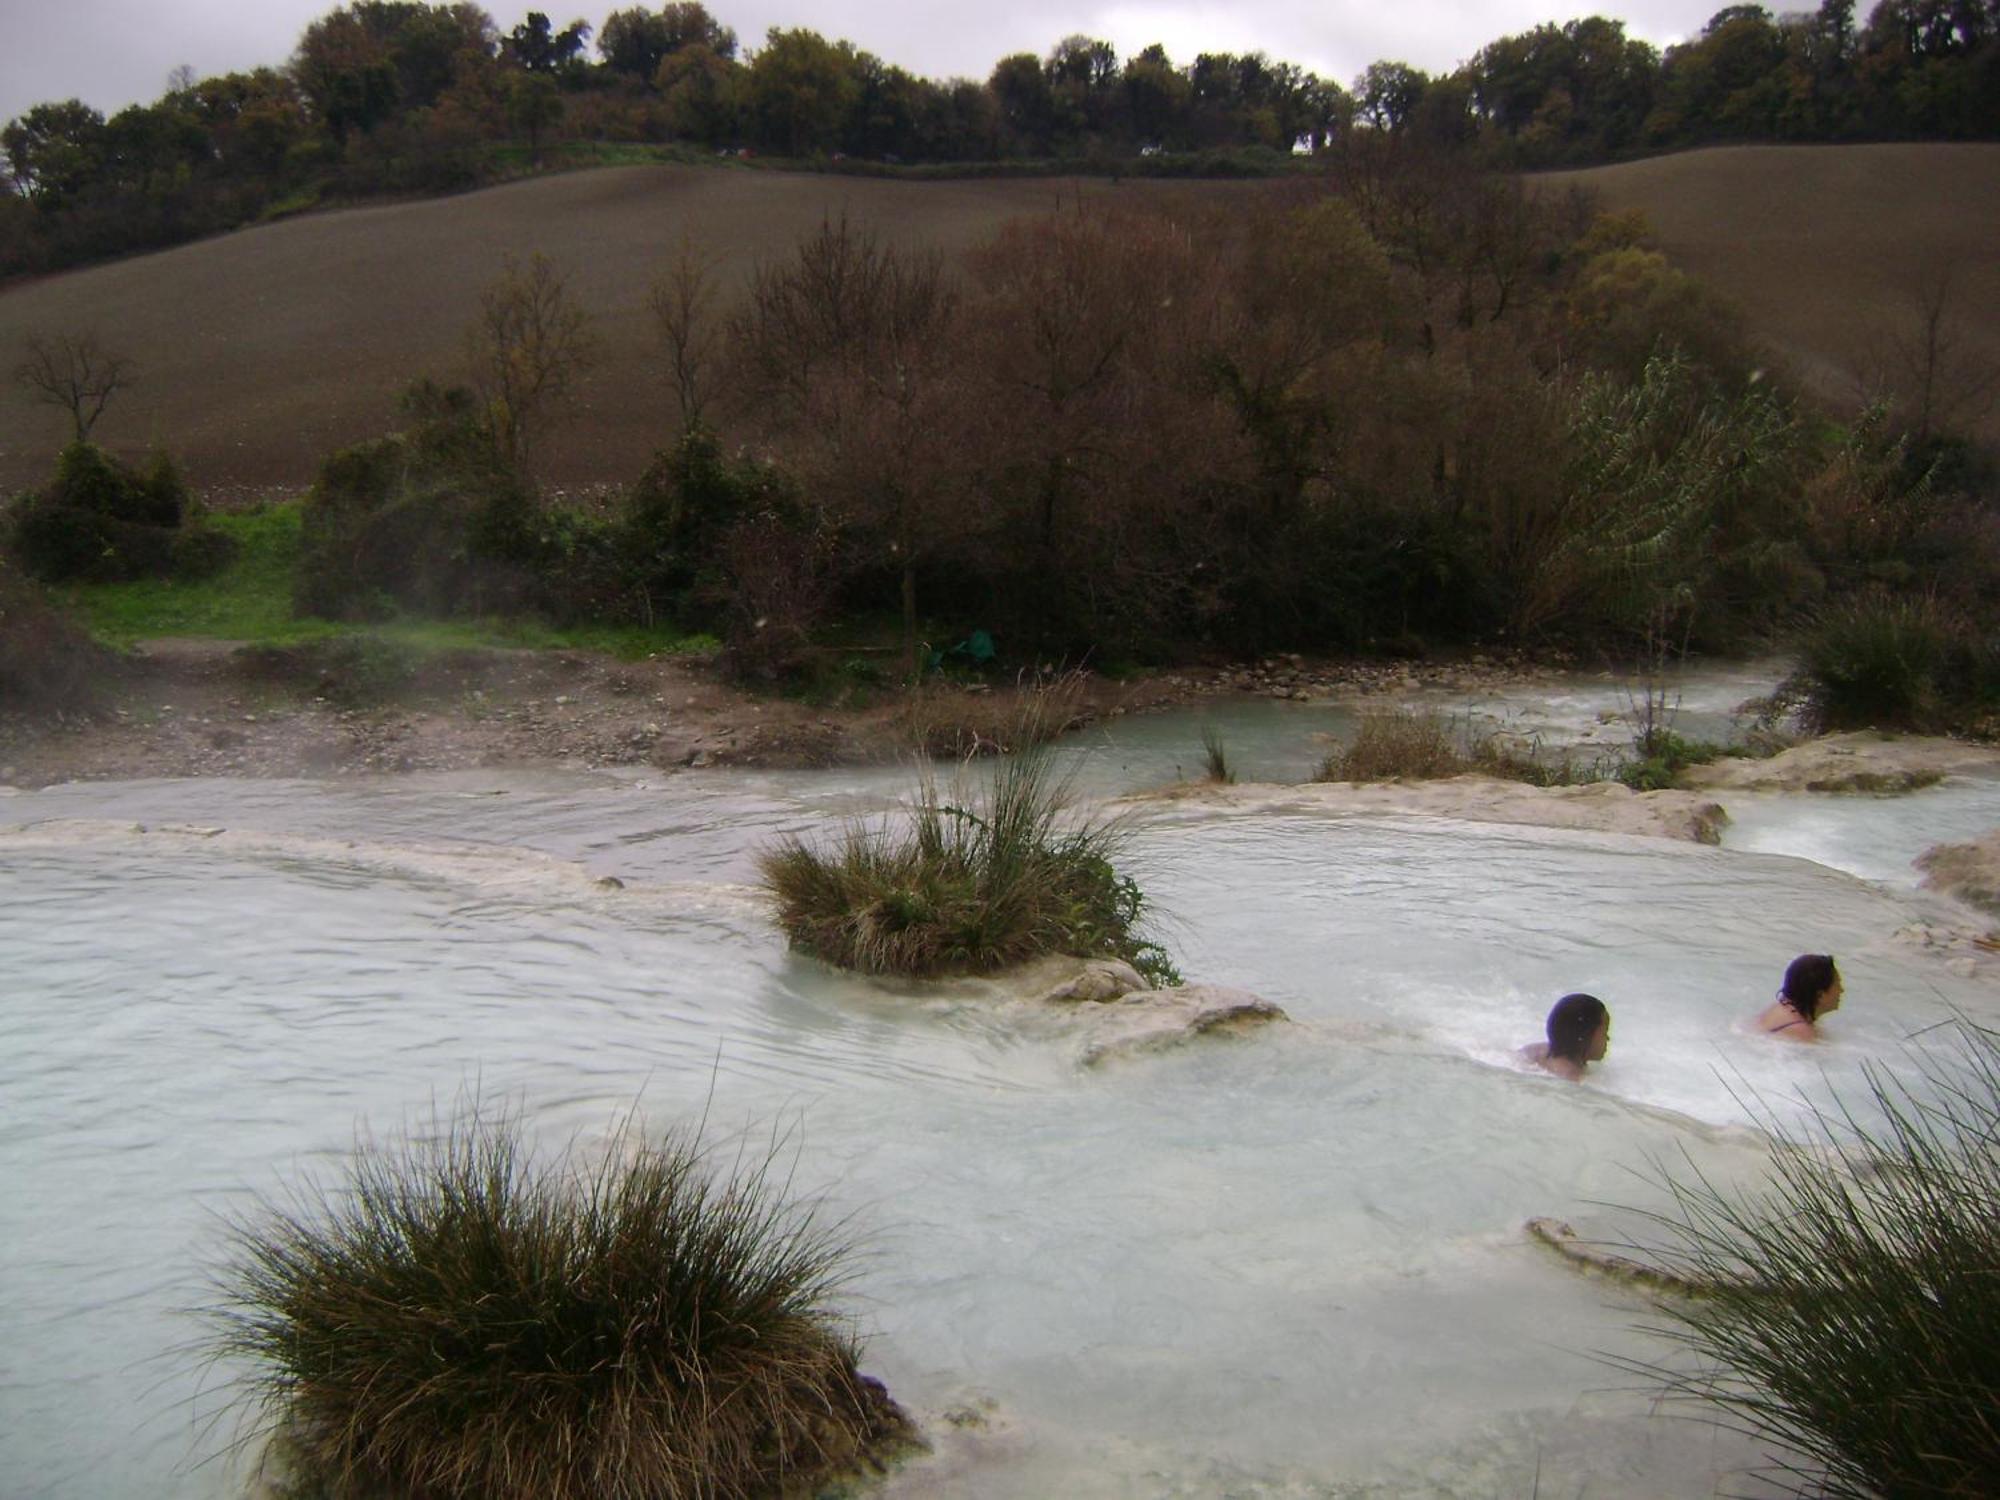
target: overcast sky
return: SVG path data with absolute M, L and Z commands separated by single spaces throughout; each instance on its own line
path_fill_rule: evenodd
M 952 4 L 908 0 L 721 0 L 709 9 L 752 47 L 770 26 L 806 26 L 845 39 L 924 77 L 985 76 L 1000 57 L 1023 50 L 1045 55 L 1060 38 L 1078 32 L 1110 40 L 1124 57 L 1158 40 L 1182 66 L 1202 51 L 1262 51 L 1348 84 L 1371 61 L 1394 58 L 1431 71 L 1448 70 L 1498 36 L 1595 13 L 1622 19 L 1631 35 L 1663 45 L 1694 33 L 1727 0 L 1613 0 L 1601 5 L 1549 0 L 1074 0 L 956 0 Z M 77 97 L 108 115 L 129 104 L 157 99 L 174 67 L 187 63 L 200 76 L 285 62 L 306 23 L 334 8 L 330 0 L 0 0 L 7 42 L 0 52 L 0 122 L 37 103 Z M 604 0 L 600 8 L 546 7 L 558 26 L 580 16 L 594 27 L 624 0 Z M 521 22 L 529 6 L 488 6 L 503 31 Z

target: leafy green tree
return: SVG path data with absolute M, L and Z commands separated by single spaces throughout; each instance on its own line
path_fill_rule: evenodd
M 351 10 L 343 7 L 314 22 L 302 36 L 290 68 L 312 114 L 337 142 L 344 142 L 350 135 L 368 130 L 390 117 L 400 101 L 396 72 L 384 45 Z
M 667 55 L 661 62 L 654 81 L 662 97 L 669 127 L 676 136 L 722 146 L 737 136 L 741 101 L 743 68 L 704 45 L 690 45 Z
M 1379 61 L 1371 64 L 1357 80 L 1353 89 L 1358 118 L 1372 128 L 1393 133 L 1401 130 L 1410 121 L 1430 79 L 1423 71 L 1401 62 Z
M 520 68 L 534 73 L 554 73 L 569 69 L 581 55 L 591 33 L 591 27 L 581 20 L 574 20 L 560 32 L 555 31 L 551 20 L 544 12 L 530 11 L 524 22 L 508 34 L 505 48 L 507 56 Z
M 42 207 L 60 206 L 84 190 L 101 172 L 107 145 L 104 117 L 77 98 L 62 102 L 36 105 L 0 130 L 0 143 L 16 190 Z
M 818 33 L 804 28 L 773 28 L 749 65 L 744 79 L 748 119 L 760 145 L 784 155 L 803 155 L 835 148 L 857 95 L 856 54 L 848 43 L 830 43 Z
M 676 0 L 656 12 L 637 7 L 615 12 L 606 19 L 597 44 L 608 69 L 642 81 L 652 82 L 665 58 L 690 47 L 703 47 L 721 59 L 734 59 L 738 46 L 734 30 L 722 25 L 697 0 Z
M 1188 79 L 1171 65 L 1164 48 L 1155 43 L 1126 61 L 1122 76 L 1124 95 L 1123 112 L 1137 143 L 1149 145 L 1179 145 L 1185 134 L 1186 116 L 1193 93 Z
M 533 160 L 539 165 L 543 138 L 547 131 L 563 119 L 564 109 L 561 93 L 553 78 L 544 73 L 527 73 L 515 77 L 508 85 L 507 107 L 510 124 L 528 139 Z
M 270 177 L 278 174 L 291 150 L 306 139 L 310 132 L 304 100 L 293 77 L 273 69 L 261 68 L 249 73 L 232 73 L 198 81 L 188 106 L 206 129 L 217 160 L 225 173 Z
M 996 102 L 1000 122 L 1013 151 L 1026 155 L 1046 155 L 1051 151 L 1056 119 L 1055 102 L 1041 62 L 1031 54 L 1019 53 L 1003 58 L 994 68 L 987 85 Z

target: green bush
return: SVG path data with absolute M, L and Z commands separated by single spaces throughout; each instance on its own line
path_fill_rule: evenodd
M 319 1187 L 239 1219 L 213 1319 L 215 1352 L 251 1365 L 250 1389 L 279 1438 L 276 1451 L 298 1491 L 338 1500 L 394 1495 L 439 1500 L 706 1500 L 802 1493 L 908 1439 L 907 1421 L 878 1385 L 857 1373 L 856 1348 L 828 1307 L 846 1272 L 848 1246 L 809 1211 L 784 1205 L 761 1169 L 718 1178 L 687 1136 L 649 1144 L 622 1130 L 598 1164 L 533 1159 L 514 1120 L 483 1117 L 475 1107 L 446 1126 L 397 1146 L 364 1145 L 338 1191 Z
M 929 779 L 920 790 L 908 829 L 852 827 L 837 848 L 824 852 L 796 837 L 786 840 L 759 860 L 764 883 L 778 903 L 780 924 L 794 949 L 866 973 L 922 976 L 993 971 L 1053 953 L 1126 959 L 1156 984 L 1179 978 L 1163 949 L 1139 935 L 1146 903 L 1140 888 L 1112 864 L 1119 844 L 1113 827 L 1069 819 L 1067 791 L 1045 753 L 1034 748 L 1002 760 L 985 795 L 970 807 L 946 802 Z
M 1721 747 L 1706 742 L 1692 740 L 1670 729 L 1655 726 L 1635 738 L 1635 758 L 1618 767 L 1616 779 L 1636 791 L 1664 790 L 1674 786 L 1681 771 L 1691 766 L 1709 763 L 1722 753 Z
M 1954 727 L 1992 708 L 2000 698 L 2000 665 L 1993 640 L 1966 616 L 1928 596 L 1898 596 L 1871 591 L 1824 608 L 1799 641 L 1798 675 L 1809 715 L 1825 728 L 1892 727 L 1926 730 Z
M 326 459 L 305 504 L 295 605 L 299 614 L 341 619 L 383 618 L 398 608 L 430 616 L 518 609 L 535 603 L 535 566 L 540 551 L 539 506 L 525 482 L 500 463 L 468 392 L 420 382 L 404 394 L 403 405 L 411 423 L 405 431 L 340 451 Z
M 1677 1208 L 1653 1219 L 1668 1243 L 1651 1254 L 1704 1294 L 1659 1302 L 1666 1336 L 1693 1356 L 1692 1368 L 1648 1368 L 1673 1394 L 1694 1400 L 1781 1449 L 1780 1467 L 1800 1483 L 1799 1493 L 1856 1500 L 1928 1500 L 2000 1494 L 2000 1152 L 2000 1034 L 1960 1021 L 1946 1045 L 1916 1058 L 1914 1085 L 1883 1069 L 1869 1074 L 1870 1099 L 1858 1108 L 1838 1103 L 1813 1116 L 1803 1133 L 1778 1129 L 1772 1180 L 1759 1192 L 1729 1193 L 1706 1182 L 1672 1183 Z
M 621 516 L 621 545 L 648 610 L 689 625 L 702 618 L 714 602 L 699 596 L 720 583 L 722 538 L 741 520 L 764 507 L 776 475 L 755 461 L 726 459 L 714 434 L 698 428 L 688 432 L 672 447 L 658 451 L 626 497 Z
M 13 520 L 8 547 L 25 571 L 44 582 L 115 582 L 147 577 L 201 577 L 215 572 L 234 554 L 231 539 L 198 523 L 184 480 L 166 455 L 156 455 L 144 469 L 129 466 L 93 444 L 78 441 L 61 452 L 51 484 L 21 501 Z

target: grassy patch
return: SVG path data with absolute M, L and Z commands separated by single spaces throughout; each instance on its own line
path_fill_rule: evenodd
M 75 587 L 65 592 L 75 609 L 99 637 L 118 646 L 160 636 L 208 636 L 226 639 L 297 640 L 332 629 L 326 622 L 300 621 L 292 618 L 292 589 L 299 548 L 300 505 L 289 503 L 249 512 L 212 516 L 212 527 L 237 542 L 236 555 L 212 576 L 197 580 L 150 579 Z
M 73 587 L 62 595 L 98 638 L 120 647 L 159 637 L 190 636 L 281 645 L 337 638 L 366 637 L 417 652 L 482 647 L 591 650 L 634 660 L 657 654 L 700 652 L 717 649 L 714 637 L 630 626 L 552 627 L 534 619 L 500 618 L 438 620 L 404 619 L 363 626 L 293 615 L 293 600 L 300 553 L 302 504 L 290 501 L 251 511 L 213 515 L 211 525 L 237 542 L 234 558 L 211 577 L 195 581 L 149 580 Z
M 483 1117 L 475 1105 L 456 1120 L 400 1145 L 362 1147 L 338 1190 L 319 1188 L 264 1207 L 234 1225 L 234 1256 L 221 1274 L 213 1348 L 257 1369 L 251 1391 L 281 1439 L 278 1452 L 300 1490 L 329 1496 L 422 1495 L 444 1500 L 590 1500 L 600 1497 L 741 1497 L 771 1495 L 845 1471 L 908 1434 L 901 1412 L 855 1370 L 856 1349 L 829 1310 L 848 1257 L 841 1235 L 781 1201 L 762 1169 L 716 1178 L 689 1137 L 645 1143 L 627 1125 L 598 1164 L 534 1159 L 515 1119 Z
M 983 794 L 966 805 L 946 801 L 933 780 L 924 780 L 907 827 L 853 827 L 829 850 L 792 837 L 761 858 L 763 881 L 778 903 L 780 924 L 795 950 L 865 973 L 923 976 L 990 972 L 1048 954 L 1124 958 L 1156 984 L 1179 980 L 1165 950 L 1140 936 L 1145 899 L 1137 884 L 1114 869 L 1118 840 L 1115 828 L 1070 817 L 1068 793 L 1045 754 L 1028 749 L 999 763 Z
M 1648 1369 L 1673 1392 L 1776 1445 L 1778 1466 L 1798 1492 L 1831 1497 L 1955 1497 L 2000 1494 L 2000 1152 L 2000 1034 L 1960 1021 L 1946 1046 L 1916 1058 L 1914 1083 L 1875 1071 L 1863 1107 L 1830 1106 L 1798 1133 L 1779 1130 L 1774 1179 L 1761 1193 L 1729 1194 L 1704 1181 L 1673 1185 L 1678 1208 L 1653 1220 L 1667 1232 L 1671 1268 L 1706 1289 L 1699 1299 L 1661 1301 L 1665 1334 L 1693 1356 L 1688 1368 Z

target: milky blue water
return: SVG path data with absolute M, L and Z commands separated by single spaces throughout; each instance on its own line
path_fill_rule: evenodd
M 472 1092 L 518 1105 L 540 1141 L 596 1143 L 630 1107 L 659 1127 L 702 1120 L 717 1149 L 759 1152 L 776 1136 L 797 1188 L 850 1218 L 865 1245 L 850 1303 L 875 1370 L 939 1439 L 888 1487 L 906 1496 L 1711 1495 L 1758 1458 L 1743 1441 L 1665 1418 L 1600 1356 L 1656 1354 L 1626 1293 L 1572 1273 L 1520 1234 L 1538 1213 L 1611 1229 L 1663 1199 L 1650 1163 L 1686 1157 L 1730 1181 L 1757 1172 L 1756 1102 L 1783 1112 L 1858 1084 L 1860 1067 L 1956 1009 L 1992 1019 L 1996 995 L 1897 934 L 1941 912 L 1907 867 L 1920 848 L 2000 824 L 2000 783 L 1961 779 L 1899 801 L 1747 798 L 1723 847 L 1443 820 L 1142 805 L 1124 863 L 1170 917 L 1165 935 L 1190 977 L 1244 986 L 1284 1005 L 1296 1024 L 1100 1069 L 983 1011 L 841 977 L 786 953 L 752 887 L 758 848 L 894 802 L 896 772 L 418 777 L 330 782 L 167 782 L 67 787 L 0 798 L 0 971 L 6 978 L 0 1133 L 0 1495 L 68 1500 L 207 1500 L 244 1493 L 243 1465 L 224 1456 L 231 1369 L 205 1367 L 193 1343 L 227 1214 L 339 1167 L 362 1129 L 389 1135 Z M 1338 707 L 1265 703 L 1119 722 L 1096 733 L 1079 784 L 1103 795 L 1157 782 L 1198 759 L 1200 718 L 1221 722 L 1246 773 L 1304 773 L 1343 725 Z M 1849 999 L 1816 1048 L 1787 1047 L 1741 1032 L 1795 951 L 1839 954 Z M 1522 1070 L 1512 1057 L 1558 994 L 1584 988 L 1613 1006 L 1613 1052 L 1581 1087 Z M 1584 681 L 1500 705 L 1506 714 L 1573 730 L 1596 721 L 1612 689 Z M 1741 681 L 1691 682 L 1719 704 Z

